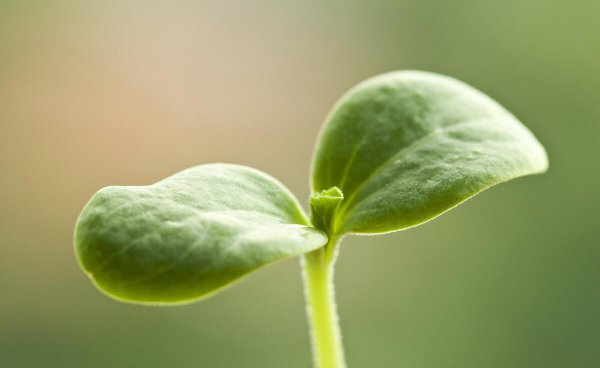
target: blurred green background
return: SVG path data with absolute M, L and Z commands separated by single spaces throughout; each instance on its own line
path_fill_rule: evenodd
M 339 96 L 356 83 L 375 74 L 398 69 L 422 69 L 454 76 L 488 93 L 517 115 L 547 147 L 552 167 L 546 175 L 523 178 L 494 188 L 432 222 L 411 230 L 379 237 L 347 238 L 337 266 L 337 294 L 349 367 L 483 368 L 595 368 L 600 366 L 600 143 L 600 2 L 595 0 L 415 1 L 46 1 L 0 0 L 0 367 L 310 367 L 310 354 L 298 260 L 283 262 L 262 270 L 235 287 L 205 302 L 175 308 L 152 308 L 121 304 L 98 293 L 77 266 L 72 249 L 72 232 L 78 212 L 98 188 L 114 184 L 148 184 L 187 167 L 215 161 L 248 164 L 277 177 L 304 201 L 309 196 L 308 173 L 313 145 L 324 116 Z

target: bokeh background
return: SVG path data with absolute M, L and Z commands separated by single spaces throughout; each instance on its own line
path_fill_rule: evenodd
M 247 164 L 280 178 L 304 202 L 309 194 L 308 173 L 313 145 L 323 119 L 335 100 L 355 83 L 373 75 L 397 69 L 422 69 L 455 76 L 488 93 L 520 117 L 548 149 L 552 166 L 548 174 L 520 179 L 494 188 L 430 223 L 407 231 L 378 237 L 347 238 L 337 266 L 337 294 L 349 367 L 488 368 L 597 368 L 600 364 L 600 88 L 600 2 L 595 0 L 295 1 L 46 1 L 0 0 L 0 367 L 149 367 L 309 367 L 311 363 L 298 260 L 289 260 L 267 268 L 206 302 L 175 308 L 152 308 L 121 304 L 98 293 L 77 266 L 72 249 L 72 232 L 78 212 L 96 190 L 109 184 L 148 184 L 187 167 L 216 161 Z

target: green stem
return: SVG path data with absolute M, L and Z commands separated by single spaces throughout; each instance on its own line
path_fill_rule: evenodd
M 331 239 L 327 245 L 303 256 L 302 263 L 308 316 L 311 333 L 313 360 L 316 368 L 346 368 L 334 295 L 333 278 L 335 261 L 336 257 L 337 239 Z

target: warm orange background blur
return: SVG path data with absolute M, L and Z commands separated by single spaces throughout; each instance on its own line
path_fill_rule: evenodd
M 97 292 L 77 266 L 72 249 L 72 229 L 80 209 L 96 190 L 110 184 L 148 184 L 190 166 L 215 161 L 247 164 L 282 180 L 303 202 L 308 196 L 308 172 L 313 144 L 324 117 L 337 98 L 354 84 L 375 74 L 398 69 L 422 69 L 452 75 L 490 94 L 523 120 L 549 149 L 551 172 L 498 186 L 425 226 L 391 235 L 348 239 L 343 246 L 337 272 L 339 306 L 349 367 L 595 368 L 600 366 L 600 238 L 598 234 L 600 135 L 600 2 L 591 0 L 409 1 L 37 1 L 1 0 L 0 5 L 0 367 L 36 367 L 309 367 L 310 357 L 298 263 L 293 259 L 262 270 L 230 290 L 202 303 L 176 308 L 147 308 L 118 303 Z

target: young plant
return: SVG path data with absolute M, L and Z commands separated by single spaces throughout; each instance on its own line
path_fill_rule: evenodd
M 208 164 L 190 168 L 149 186 L 111 186 L 99 190 L 84 208 L 76 225 L 75 250 L 81 266 L 99 289 L 117 300 L 150 305 L 170 305 L 188 303 L 209 297 L 261 267 L 280 260 L 301 255 L 315 367 L 324 368 L 345 367 L 341 338 L 333 293 L 333 267 L 342 237 L 349 234 L 379 234 L 405 229 L 428 221 L 493 185 L 524 175 L 544 172 L 548 165 L 546 153 L 534 136 L 512 115 L 488 97 L 455 79 L 426 72 L 402 71 L 374 77 L 351 89 L 334 107 L 323 126 L 312 163 L 312 190 L 309 219 L 294 196 L 277 180 L 255 169 L 231 164 Z

